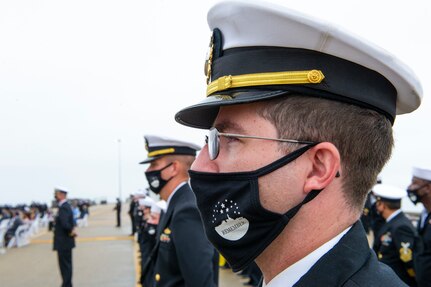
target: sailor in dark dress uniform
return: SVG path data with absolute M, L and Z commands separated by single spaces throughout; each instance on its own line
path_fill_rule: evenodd
M 410 199 L 415 204 L 422 203 L 424 207 L 417 224 L 417 229 L 423 245 L 423 250 L 415 257 L 415 264 L 416 278 L 419 286 L 424 287 L 422 286 L 431 287 L 431 168 L 421 166 L 417 166 L 413 168 L 412 174 L 413 176 L 407 191 Z
M 374 187 L 373 192 L 377 199 L 376 206 L 377 210 L 387 222 L 380 228 L 380 229 L 374 240 L 373 248 L 377 255 L 379 260 L 391 267 L 398 276 L 409 286 L 417 286 L 415 278 L 414 260 L 414 256 L 420 245 L 418 235 L 411 221 L 406 216 L 401 209 L 401 199 L 407 196 L 406 191 L 397 187 L 383 184 Z

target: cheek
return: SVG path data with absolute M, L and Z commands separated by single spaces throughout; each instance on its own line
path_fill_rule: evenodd
M 273 172 L 265 176 L 259 178 L 259 197 L 261 204 L 265 209 L 281 214 L 286 212 L 298 204 L 302 199 L 302 195 L 300 187 L 299 177 L 293 174 L 293 170 L 288 165 Z
M 212 162 L 209 158 L 207 146 L 206 144 L 202 149 L 201 151 L 194 161 L 190 169 L 194 171 L 207 172 L 216 173 L 220 172 L 220 170 L 218 166 L 219 158 L 218 158 Z

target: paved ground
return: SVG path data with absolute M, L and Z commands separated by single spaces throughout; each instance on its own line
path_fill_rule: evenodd
M 123 206 L 123 228 L 115 228 L 115 213 L 111 204 L 102 206 L 93 206 L 90 210 L 89 225 L 78 229 L 77 247 L 73 252 L 73 276 L 74 286 L 83 287 L 136 287 L 137 275 L 139 271 L 137 261 L 137 247 L 133 238 L 129 236 L 130 232 L 130 221 L 126 214 L 127 207 Z M 45 287 L 60 286 L 61 282 L 58 267 L 56 253 L 52 251 L 52 233 L 44 230 L 32 239 L 31 244 L 24 247 L 10 249 L 4 254 L 0 254 L 0 287 L 20 287 L 24 286 Z M 220 287 L 236 287 L 243 286 L 242 282 L 247 281 L 227 270 L 220 269 Z

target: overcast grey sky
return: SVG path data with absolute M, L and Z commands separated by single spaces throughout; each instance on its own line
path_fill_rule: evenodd
M 51 200 L 54 186 L 58 185 L 70 188 L 72 197 L 99 198 L 105 197 L 112 201 L 119 193 L 119 153 L 121 149 L 122 198 L 147 185 L 143 173 L 144 167 L 137 164 L 145 155 L 143 134 L 166 135 L 202 144 L 204 131 L 184 127 L 174 122 L 174 115 L 178 110 L 203 98 L 205 92 L 204 61 L 210 35 L 205 14 L 215 1 L 140 1 L 84 0 L 71 1 L 43 0 L 0 1 L 0 204 Z M 422 83 L 425 96 L 421 106 L 415 113 L 398 117 L 394 126 L 396 147 L 391 160 L 382 172 L 383 181 L 403 188 L 409 183 L 412 164 L 431 165 L 431 155 L 429 150 L 431 113 L 429 94 L 430 86 L 431 17 L 429 1 L 391 1 L 387 0 L 345 1 L 273 1 L 342 26 L 346 29 L 375 43 L 398 57 L 415 71 Z

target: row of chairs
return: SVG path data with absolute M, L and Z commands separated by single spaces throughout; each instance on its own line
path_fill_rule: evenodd
M 49 223 L 49 218 L 47 213 L 43 216 L 36 216 L 36 218 L 30 222 L 20 225 L 16 230 L 14 235 L 6 247 L 8 249 L 15 247 L 21 247 L 30 244 L 30 238 L 35 235 L 39 232 L 39 228 L 43 228 L 47 227 Z M 5 219 L 0 222 L 0 254 L 5 253 L 4 246 L 4 236 L 7 230 L 9 223 L 11 219 Z

